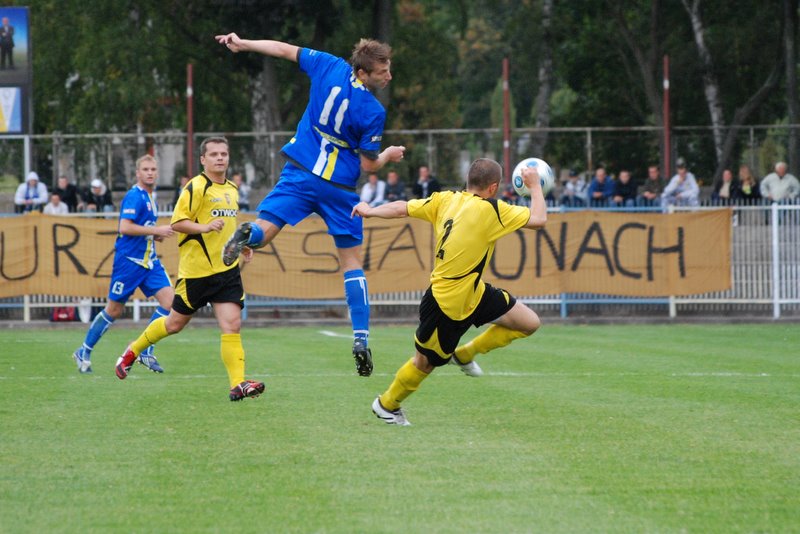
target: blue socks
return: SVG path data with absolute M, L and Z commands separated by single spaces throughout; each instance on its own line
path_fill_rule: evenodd
M 353 329 L 354 339 L 363 341 L 366 348 L 369 332 L 370 307 L 368 297 L 367 282 L 362 268 L 344 272 L 345 295 L 349 310 Z
M 96 344 L 115 320 L 103 310 L 96 315 L 87 333 L 82 347 L 83 359 L 88 360 L 91 356 L 91 352 Z
M 264 230 L 257 224 L 252 222 L 249 223 L 250 229 L 250 234 L 247 246 L 253 249 L 260 248 L 264 246 L 262 242 L 264 238 Z
M 152 323 L 155 320 L 161 317 L 166 317 L 169 313 L 169 311 L 165 309 L 160 306 L 158 306 L 152 315 L 148 324 Z M 154 345 L 149 345 L 141 354 L 149 356 L 153 354 L 154 350 Z

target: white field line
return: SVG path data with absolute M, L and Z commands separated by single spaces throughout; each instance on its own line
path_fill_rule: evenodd
M 777 374 L 773 373 L 702 372 L 670 373 L 659 374 L 655 373 L 620 373 L 586 372 L 582 373 L 538 372 L 485 372 L 485 377 L 510 378 L 607 378 L 630 377 L 657 378 L 746 378 L 761 379 L 765 378 L 790 379 L 800 379 L 800 373 Z M 331 373 L 277 373 L 247 374 L 255 378 L 347 378 L 356 377 L 355 373 L 347 372 Z M 115 376 L 79 375 L 77 372 L 73 375 L 39 376 L 8 376 L 0 375 L 0 380 L 56 380 L 65 379 L 76 380 L 109 379 L 118 380 Z M 167 371 L 163 378 L 187 380 L 198 380 L 224 378 L 224 373 L 209 375 L 172 374 Z M 158 381 L 159 377 L 142 370 L 141 374 L 130 374 L 126 380 L 154 379 Z M 441 373 L 441 377 L 454 377 L 462 379 L 462 375 L 456 372 Z M 393 377 L 394 373 L 373 373 L 373 377 Z

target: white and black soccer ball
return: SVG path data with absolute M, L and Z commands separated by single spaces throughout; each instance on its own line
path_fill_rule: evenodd
M 516 192 L 521 196 L 529 197 L 530 193 L 522 178 L 522 170 L 526 167 L 536 167 L 539 175 L 543 195 L 547 195 L 553 188 L 555 181 L 555 176 L 553 171 L 549 164 L 542 159 L 533 157 L 524 159 L 517 164 L 512 175 L 512 184 Z

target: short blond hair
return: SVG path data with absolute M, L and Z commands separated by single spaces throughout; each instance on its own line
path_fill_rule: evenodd
M 157 165 L 158 164 L 157 159 L 153 156 L 149 154 L 145 154 L 137 159 L 135 163 L 135 167 L 137 170 L 139 169 L 141 164 L 145 161 L 151 161 Z
M 392 50 L 390 45 L 371 39 L 362 38 L 354 47 L 351 57 L 350 62 L 356 74 L 360 68 L 369 74 L 375 69 L 377 64 L 386 64 L 391 60 Z

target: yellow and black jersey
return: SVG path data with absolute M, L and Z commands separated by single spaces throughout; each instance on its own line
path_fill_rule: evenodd
M 432 194 L 429 198 L 409 201 L 407 207 L 410 216 L 431 222 L 434 226 L 436 242 L 434 267 L 430 277 L 433 295 L 443 312 L 452 319 L 459 320 L 466 318 L 474 311 L 480 301 L 485 289 L 481 276 L 493 253 L 496 240 L 525 226 L 530 218 L 530 210 L 526 207 L 510 205 L 503 201 L 495 199 L 485 199 L 465 191 L 458 192 L 446 191 Z
M 229 179 L 222 184 L 213 182 L 204 172 L 193 178 L 183 189 L 173 213 L 171 225 L 184 219 L 201 224 L 207 224 L 216 219 L 224 219 L 224 228 L 218 232 L 214 231 L 202 234 L 186 234 L 178 233 L 179 255 L 179 278 L 198 278 L 205 277 L 228 270 L 237 265 L 225 266 L 222 261 L 222 251 L 226 242 L 236 231 L 238 207 L 238 188 Z

